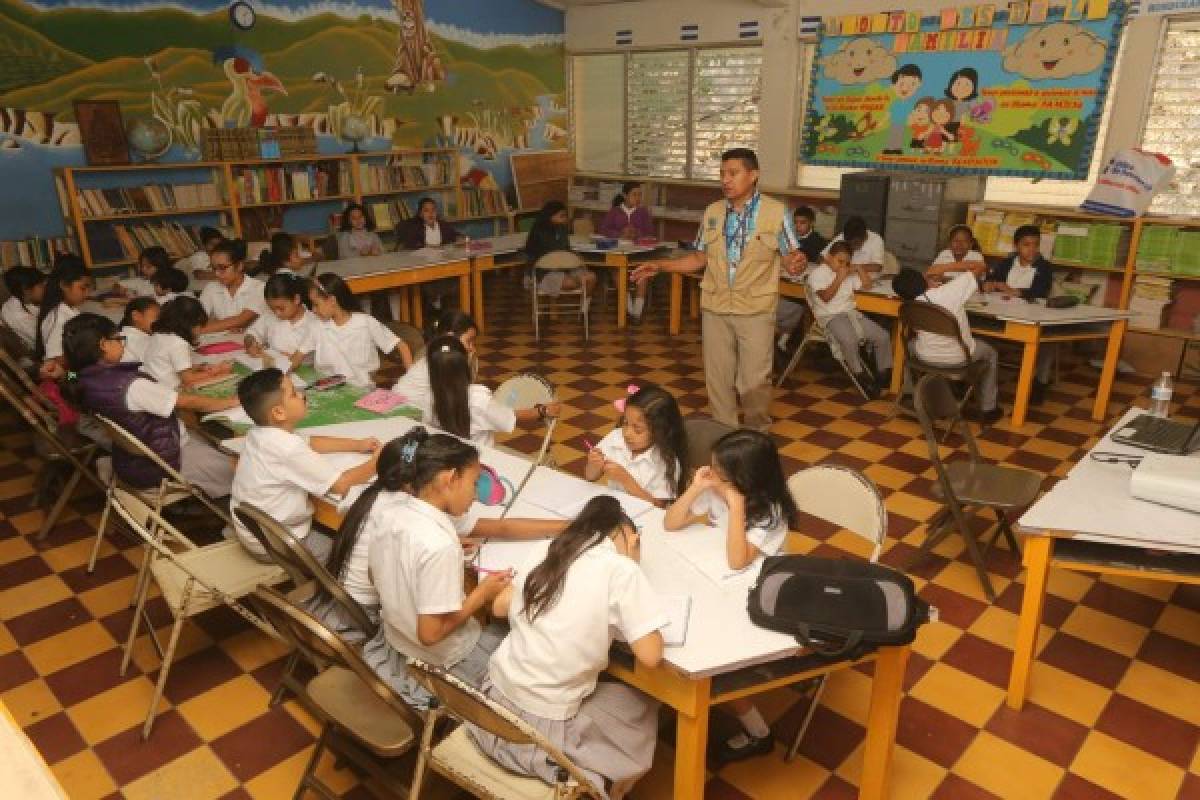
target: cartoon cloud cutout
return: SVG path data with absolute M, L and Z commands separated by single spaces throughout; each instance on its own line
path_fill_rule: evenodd
M 1061 79 L 1089 73 L 1099 68 L 1104 62 L 1107 44 L 1077 24 L 1060 22 L 1033 29 L 1021 40 L 1004 48 L 1003 67 L 1006 71 L 1031 79 Z
M 845 84 L 865 84 L 890 77 L 897 67 L 897 60 L 888 50 L 869 38 L 856 38 L 847 42 L 835 52 L 821 60 L 825 78 Z

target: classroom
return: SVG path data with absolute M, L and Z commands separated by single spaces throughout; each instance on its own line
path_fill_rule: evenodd
M 2 0 L 0 21 L 0 797 L 26 800 L 362 798 L 1102 800 L 1200 798 L 1200 0 L 1007 0 L 1000 2 L 753 0 Z

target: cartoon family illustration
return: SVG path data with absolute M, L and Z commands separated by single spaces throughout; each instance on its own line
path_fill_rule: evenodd
M 884 154 L 899 155 L 907 149 L 920 153 L 933 154 L 952 153 L 970 156 L 978 152 L 978 142 L 971 127 L 964 124 L 967 119 L 985 123 L 991 115 L 992 100 L 979 101 L 979 74 L 974 67 L 962 67 L 952 74 L 941 98 L 930 96 L 915 98 L 924 78 L 920 68 L 913 64 L 904 64 L 891 75 L 892 88 L 895 98 L 888 107 L 891 124 Z

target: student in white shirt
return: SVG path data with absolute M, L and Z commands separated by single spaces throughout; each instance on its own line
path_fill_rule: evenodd
M 284 232 L 277 232 L 271 236 L 270 248 L 259 253 L 257 275 L 269 277 L 281 273 L 298 276 L 304 265 L 304 256 L 299 240 L 291 234 Z
M 605 477 L 611 488 L 619 489 L 649 502 L 662 505 L 678 496 L 683 487 L 686 470 L 686 442 L 682 417 L 675 399 L 669 392 L 654 384 L 644 384 L 631 395 L 618 401 L 622 415 L 619 425 L 588 451 L 584 478 L 592 481 Z
M 192 353 L 197 338 L 207 321 L 207 316 L 200 304 L 195 298 L 185 295 L 174 298 L 161 308 L 158 319 L 153 324 L 150 339 L 146 347 L 142 367 L 156 380 L 171 389 L 190 387 L 215 377 L 230 374 L 231 363 L 193 365 Z
M 180 260 L 173 266 L 196 280 L 211 280 L 215 277 L 210 268 L 210 254 L 225 238 L 221 231 L 211 227 L 202 227 L 199 236 L 201 248 L 191 255 Z
M 591 779 L 592 784 L 612 796 L 623 796 L 652 766 L 657 736 L 658 704 L 639 691 L 616 680 L 602 678 L 615 632 L 620 634 L 640 664 L 652 669 L 660 663 L 664 646 L 660 629 L 668 623 L 658 598 L 639 566 L 641 536 L 613 496 L 594 497 L 560 536 L 534 554 L 509 587 L 492 602 L 493 615 L 508 619 L 511 631 L 492 656 L 482 691 L 539 730 Z M 531 745 L 513 745 L 468 723 L 469 734 L 482 751 L 506 769 L 554 784 L 557 768 Z
M 284 357 L 288 364 L 288 371 L 295 370 L 316 347 L 316 340 L 321 321 L 303 304 L 308 282 L 292 273 L 278 272 L 267 279 L 264 294 L 270 312 L 262 315 L 254 322 L 246 333 L 245 344 L 248 355 L 257 358 L 265 358 L 268 350 Z
M 212 333 L 233 330 L 243 330 L 251 325 L 266 309 L 263 293 L 263 282 L 245 275 L 243 262 L 245 246 L 240 240 L 226 240 L 217 245 L 210 254 L 210 267 L 215 276 L 215 280 L 207 284 L 201 292 L 200 301 L 210 319 L 203 332 Z
M 554 402 L 528 409 L 512 409 L 497 400 L 486 386 L 472 382 L 470 362 L 465 349 L 456 336 L 439 336 L 430 342 L 426 354 L 431 384 L 432 404 L 423 410 L 423 421 L 482 446 L 492 446 L 496 432 L 511 433 L 518 423 L 532 424 L 557 415 L 562 404 Z
M 40 364 L 42 376 L 57 380 L 64 373 L 62 337 L 65 324 L 80 313 L 80 307 L 90 298 L 95 283 L 81 258 L 73 255 L 60 256 L 47 279 L 42 303 L 39 308 L 34 353 L 34 362 Z
M 849 246 L 851 253 L 850 264 L 864 266 L 868 272 L 879 274 L 883 270 L 885 255 L 885 243 L 880 235 L 867 229 L 865 221 L 861 217 L 853 216 L 847 219 L 841 232 L 830 241 L 823 254 L 828 264 L 829 249 L 836 243 L 843 241 Z
M 122 361 L 143 363 L 153 327 L 160 314 L 160 308 L 155 298 L 142 296 L 129 300 L 120 324 L 120 332 L 125 337 Z
M 414 657 L 445 669 L 474 686 L 479 686 L 486 672 L 487 660 L 503 638 L 503 627 L 494 625 L 484 630 L 474 616 L 511 583 L 511 572 L 483 574 L 472 592 L 465 592 L 463 549 L 453 518 L 464 515 L 472 505 L 481 468 L 478 451 L 470 444 L 447 434 L 431 434 L 420 426 L 387 444 L 380 453 L 377 480 L 362 493 L 344 520 L 338 535 L 367 535 L 369 572 L 380 598 L 382 623 L 378 634 L 363 647 L 364 659 L 413 706 L 428 707 L 429 694 L 407 675 L 406 657 Z
M 867 396 L 873 399 L 879 395 L 880 387 L 891 384 L 892 351 L 890 334 L 877 323 L 856 309 L 855 291 L 872 288 L 874 279 L 866 264 L 852 262 L 849 244 L 836 241 L 827 248 L 824 262 L 810 270 L 807 280 L 813 291 L 813 313 L 831 339 L 837 346 L 842 358 Z M 862 362 L 859 349 L 860 342 L 865 340 L 871 345 L 875 363 L 875 376 L 867 372 Z
M 187 274 L 174 267 L 168 267 L 157 270 L 151 281 L 155 298 L 161 307 L 176 297 L 184 295 L 191 296 L 188 291 L 190 284 Z
M 1040 253 L 1041 233 L 1039 226 L 1030 224 L 1020 226 L 1013 234 L 1015 251 L 1008 259 L 999 263 L 988 277 L 985 287 L 988 292 L 997 292 L 1012 298 L 1019 298 L 1028 302 L 1043 301 L 1053 292 L 1054 265 Z M 1037 352 L 1035 379 L 1031 388 L 1030 402 L 1040 404 L 1052 379 L 1054 361 L 1057 354 L 1057 345 L 1050 344 L 1041 346 Z
M 237 397 L 255 425 L 247 435 L 233 480 L 230 506 L 231 514 L 242 502 L 254 505 L 277 521 L 322 564 L 327 563 L 334 542 L 325 532 L 313 530 L 312 496 L 343 495 L 353 486 L 367 482 L 374 476 L 379 449 L 378 440 L 320 436 L 304 437 L 296 433 L 296 427 L 308 411 L 304 394 L 297 391 L 291 379 L 278 369 L 270 368 L 255 372 L 240 382 Z M 234 515 L 234 528 L 239 540 L 255 558 L 268 563 L 271 557 Z M 341 471 L 320 454 L 340 452 L 363 453 L 371 456 L 358 465 Z
M 934 285 L 954 277 L 956 273 L 971 272 L 979 281 L 986 275 L 987 265 L 976 241 L 972 229 L 967 225 L 960 224 L 953 226 L 950 230 L 946 249 L 942 250 L 925 273 L 927 280 Z
M 363 387 L 372 386 L 371 373 L 380 367 L 380 352 L 394 353 L 400 357 L 406 369 L 412 366 L 413 356 L 408 346 L 374 317 L 358 311 L 358 302 L 344 280 L 332 273 L 324 273 L 309 284 L 309 296 L 312 309 L 321 322 L 317 329 L 314 354 L 314 367 L 323 375 L 341 374 L 351 385 Z
M 139 253 L 136 269 L 137 277 L 120 281 L 116 291 L 119 295 L 131 298 L 142 297 L 153 297 L 155 293 L 153 279 L 159 270 L 171 267 L 170 258 L 165 248 L 158 246 L 145 248 Z
M 474 376 L 477 356 L 475 346 L 478 334 L 478 326 L 470 315 L 458 309 L 451 309 L 441 313 L 435 321 L 432 330 L 434 336 L 449 335 L 456 336 L 466 351 L 472 367 L 471 372 Z M 394 391 L 404 396 L 411 405 L 424 410 L 432 407 L 432 397 L 428 362 L 423 353 L 400 378 L 394 386 Z
M 139 371 L 137 365 L 123 360 L 124 340 L 113 322 L 99 314 L 85 313 L 74 318 L 65 326 L 64 343 L 66 362 L 77 377 L 68 384 L 78 396 L 84 410 L 107 416 L 137 436 L 139 414 L 174 422 L 165 428 L 163 437 L 150 437 L 145 443 L 187 479 L 211 497 L 223 497 L 229 494 L 233 475 L 233 461 L 199 437 L 192 437 L 176 414 L 179 409 L 205 413 L 225 410 L 237 406 L 237 398 L 216 398 L 178 393 Z M 113 465 L 118 477 L 139 488 L 149 488 L 158 482 L 144 483 L 145 470 L 156 471 L 152 464 L 144 463 L 135 471 L 137 456 L 114 452 Z M 112 381 L 128 380 L 128 371 L 137 372 L 115 406 L 102 391 Z
M 38 326 L 37 321 L 39 308 L 43 301 L 47 279 L 45 274 L 33 267 L 17 266 L 4 271 L 4 281 L 10 296 L 0 307 L 0 319 L 21 341 L 30 352 L 34 350 L 36 343 Z
M 974 339 L 965 308 L 967 303 L 979 288 L 976 277 L 972 272 L 966 272 L 937 287 L 929 287 L 924 275 L 913 269 L 903 269 L 892 281 L 893 290 L 905 302 L 921 301 L 928 302 L 946 309 L 955 316 L 972 362 L 979 362 L 983 365 L 977 388 L 980 410 L 978 420 L 985 423 L 996 422 L 1003 414 L 997 403 L 997 382 L 998 356 L 996 350 L 988 343 Z M 912 347 L 917 357 L 932 364 L 959 365 L 964 363 L 964 352 L 958 341 L 950 337 L 926 332 L 918 332 Z
M 698 469 L 690 485 L 668 509 L 664 517 L 664 528 L 668 531 L 684 529 L 699 516 L 707 516 L 707 523 L 725 531 L 727 563 L 732 570 L 752 568 L 762 557 L 778 554 L 783 547 L 789 526 L 797 524 L 798 510 L 786 484 L 778 452 L 770 435 L 742 428 L 723 436 L 713 448 L 711 466 Z M 749 700 L 739 700 L 729 703 L 742 725 L 743 731 L 719 745 L 717 757 L 722 762 L 735 761 L 771 752 L 774 739 L 761 714 Z

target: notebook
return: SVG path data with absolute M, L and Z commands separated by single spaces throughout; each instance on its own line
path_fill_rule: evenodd
M 667 626 L 661 629 L 664 642 L 667 646 L 682 646 L 686 641 L 692 603 L 690 595 L 660 595 L 660 600 L 669 620 Z
M 375 413 L 385 414 L 407 402 L 406 397 L 390 390 L 384 389 L 375 389 L 364 396 L 354 403 L 355 407 Z

